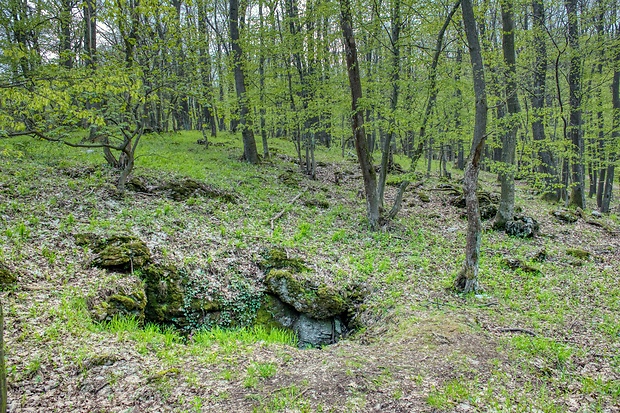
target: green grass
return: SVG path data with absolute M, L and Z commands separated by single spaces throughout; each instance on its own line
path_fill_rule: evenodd
M 192 335 L 192 340 L 195 345 L 203 347 L 211 347 L 214 343 L 225 348 L 239 344 L 254 344 L 258 343 L 273 344 L 280 344 L 293 346 L 297 346 L 297 338 L 291 331 L 274 328 L 268 329 L 262 326 L 255 326 L 253 327 L 234 329 L 228 329 L 217 327 L 207 330 L 201 330 Z
M 256 412 L 321 411 L 321 405 L 306 399 L 299 381 L 265 395 L 271 378 L 285 376 L 299 358 L 296 339 L 290 331 L 257 327 L 199 330 L 186 337 L 172 328 L 142 323 L 136 318 L 115 318 L 101 325 L 91 321 L 83 294 L 85 283 L 94 288 L 105 288 L 106 278 L 87 266 L 88 250 L 72 246 L 71 237 L 78 232 L 132 233 L 148 239 L 157 261 L 173 262 L 185 268 L 219 269 L 223 290 L 234 293 L 255 291 L 251 288 L 231 290 L 235 282 L 256 283 L 235 260 L 256 261 L 261 247 L 281 246 L 295 256 L 303 256 L 321 275 L 338 286 L 363 285 L 369 293 L 359 305 L 365 325 L 353 340 L 369 338 L 375 352 L 392 351 L 415 335 L 423 335 L 424 351 L 442 351 L 430 332 L 422 329 L 423 320 L 436 318 L 432 333 L 457 324 L 459 334 L 481 335 L 498 344 L 499 362 L 488 369 L 488 377 L 479 374 L 460 358 L 448 361 L 454 364 L 453 376 L 437 378 L 434 371 L 412 372 L 417 390 L 433 379 L 435 386 L 424 399 L 432 409 L 450 411 L 460 403 L 468 403 L 481 411 L 565 412 L 567 392 L 594 399 L 583 411 L 601 411 L 618 403 L 620 364 L 603 350 L 614 347 L 620 337 L 620 288 L 614 251 L 593 248 L 601 231 L 594 227 L 575 235 L 573 227 L 545 223 L 542 235 L 534 240 L 515 239 L 487 229 L 483 234 L 480 267 L 481 294 L 461 297 L 446 291 L 464 259 L 464 223 L 451 206 L 440 207 L 439 217 L 415 204 L 415 213 L 402 214 L 382 232 L 367 232 L 364 202 L 355 196 L 361 184 L 350 179 L 349 186 L 305 179 L 295 165 L 278 157 L 257 167 L 240 161 L 241 138 L 222 132 L 207 150 L 195 143 L 200 133 L 146 135 L 139 148 L 135 175 L 159 181 L 188 176 L 239 196 L 237 205 L 197 196 L 181 203 L 163 197 L 116 193 L 113 187 L 119 173 L 104 166 L 102 154 L 23 138 L 0 141 L 0 193 L 7 202 L 0 202 L 0 230 L 0 259 L 18 268 L 26 283 L 51 289 L 43 301 L 32 301 L 29 291 L 18 289 L 7 296 L 9 317 L 21 317 L 19 330 L 9 348 L 57 348 L 60 354 L 55 363 L 85 366 L 94 358 L 91 342 L 106 341 L 137 350 L 140 356 L 156 364 L 163 374 L 154 382 L 160 395 L 171 395 L 176 381 L 190 384 L 194 392 L 202 388 L 201 373 L 183 371 L 188 359 L 231 388 L 216 395 L 187 394 L 184 403 L 170 401 L 173 410 L 199 411 L 211 403 L 222 403 L 242 392 L 256 401 Z M 340 353 L 348 380 L 362 372 L 374 389 L 384 386 L 394 401 L 408 398 L 404 373 L 395 367 L 385 374 L 367 373 L 353 355 Z M 36 377 L 50 365 L 48 352 L 19 360 L 12 377 Z M 341 408 L 360 411 L 373 407 L 367 391 L 349 393 Z M 527 214 L 547 217 L 552 208 L 527 194 L 518 200 Z M 342 161 L 339 148 L 317 149 L 317 160 L 340 163 L 341 169 L 356 172 L 356 164 Z M 501 263 L 504 257 L 516 258 L 540 268 L 540 274 L 513 271 Z M 588 260 L 579 260 L 566 254 L 572 236 L 594 255 Z M 521 327 L 533 330 L 538 336 L 493 334 L 498 327 Z M 269 141 L 281 154 L 296 157 L 291 141 L 275 139 Z M 594 360 L 612 373 L 608 376 L 582 373 L 582 367 Z M 495 174 L 481 173 L 481 186 L 497 191 Z M 439 181 L 433 176 L 423 184 L 433 200 L 442 195 L 430 191 Z M 544 248 L 548 260 L 533 264 L 533 255 Z M 307 200 L 327 201 L 328 209 L 304 205 Z M 243 313 L 254 304 L 247 299 L 234 308 Z M 585 336 L 599 347 L 593 348 L 572 339 Z M 272 231 L 269 218 L 286 209 Z M 288 201 L 305 189 L 303 197 L 292 206 Z M 604 218 L 618 226 L 618 215 Z M 109 375 L 111 383 L 123 379 Z M 458 340 L 446 332 L 454 345 Z M 417 198 L 406 194 L 414 205 Z M 390 177 L 394 183 L 403 177 Z

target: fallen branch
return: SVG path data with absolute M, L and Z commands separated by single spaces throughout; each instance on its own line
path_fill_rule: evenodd
M 527 334 L 531 336 L 535 337 L 539 336 L 533 331 L 528 329 L 515 327 L 510 327 L 512 328 L 501 328 L 497 329 L 497 331 L 502 333 L 507 332 L 514 332 Z
M 270 219 L 270 224 L 272 231 L 274 228 L 274 223 L 286 213 L 290 206 L 298 200 L 305 192 L 305 190 L 298 194 L 288 202 L 285 208 Z

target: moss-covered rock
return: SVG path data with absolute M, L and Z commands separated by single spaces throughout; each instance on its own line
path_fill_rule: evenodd
M 320 209 L 328 209 L 330 205 L 327 201 L 318 199 L 316 198 L 310 198 L 312 199 L 307 199 L 303 200 L 304 205 L 307 207 L 316 207 Z
M 116 316 L 131 316 L 143 322 L 145 314 L 144 311 L 147 304 L 144 283 L 135 276 L 129 275 L 118 278 L 111 277 L 106 281 L 104 287 L 91 294 L 87 298 L 87 306 L 92 319 L 99 322 L 109 321 Z
M 299 258 L 290 258 L 284 249 L 275 247 L 262 254 L 264 259 L 260 262 L 258 264 L 261 269 L 267 273 L 274 269 L 287 269 L 293 272 L 305 272 L 310 270 L 305 264 L 303 260 Z
M 145 310 L 145 314 L 146 320 L 159 323 L 174 324 L 178 326 L 182 326 L 184 317 L 184 290 L 182 276 L 178 269 L 172 265 L 159 265 L 153 264 L 144 268 L 140 274 L 146 285 L 146 290 L 147 304 Z
M 87 247 L 92 249 L 96 249 L 103 241 L 102 237 L 99 236 L 93 233 L 78 233 L 74 235 L 74 239 L 76 244 L 80 246 Z
M 477 196 L 480 208 L 490 205 L 499 203 L 499 197 L 497 194 L 479 190 L 477 192 Z M 457 196 L 450 201 L 451 204 L 459 208 L 466 208 L 466 200 L 462 190 L 457 194 Z
M 567 209 L 560 209 L 555 211 L 551 212 L 552 216 L 553 216 L 558 220 L 561 222 L 566 223 L 572 223 L 576 222 L 579 218 L 579 216 L 575 213 Z
M 582 260 L 586 260 L 591 256 L 590 252 L 580 249 L 576 248 L 566 249 L 566 253 L 569 255 Z
M 295 170 L 287 169 L 278 176 L 278 180 L 285 185 L 291 187 L 298 187 L 301 180 L 301 178 L 297 172 Z
M 274 328 L 285 329 L 292 329 L 293 325 L 300 315 L 295 309 L 283 302 L 273 295 L 269 294 L 265 294 L 263 298 L 263 302 L 256 315 L 255 320 L 255 325 L 259 325 L 264 326 L 268 331 Z
M 539 269 L 530 265 L 519 259 L 515 258 L 504 258 L 501 263 L 513 270 L 520 270 L 524 272 L 536 274 L 540 273 Z
M 266 277 L 266 283 L 268 290 L 279 298 L 279 299 L 295 308 L 298 312 L 307 314 L 311 317 L 317 319 L 324 319 L 338 315 L 346 311 L 346 301 L 343 295 L 333 287 L 325 284 L 316 285 L 306 278 L 303 274 L 295 273 L 288 269 L 272 269 Z
M 538 234 L 540 227 L 537 221 L 531 217 L 523 216 L 516 216 L 513 220 L 509 221 L 505 224 L 505 231 L 508 235 L 517 237 L 522 238 L 530 238 L 535 236 Z
M 300 348 L 317 347 L 336 343 L 344 333 L 344 327 L 339 317 L 335 317 L 328 319 L 314 319 L 302 313 L 293 326 L 293 331 L 297 334 L 298 340 L 298 345 Z
M 492 204 L 488 204 L 481 207 L 480 208 L 480 215 L 482 220 L 487 220 L 491 219 L 495 217 L 498 209 L 496 205 Z
M 96 254 L 91 264 L 96 267 L 123 271 L 135 270 L 146 266 L 151 260 L 151 254 L 149 249 L 144 242 L 138 238 L 133 236 L 122 235 L 120 236 L 113 236 L 103 241 L 98 242 L 91 247 Z
M 215 198 L 228 203 L 236 203 L 237 201 L 236 197 L 230 193 L 217 188 L 215 188 L 204 183 L 190 178 L 184 178 L 186 179 L 173 180 L 166 183 L 157 188 L 158 191 L 163 191 L 167 196 L 176 201 L 184 201 L 192 197 L 198 197 Z
M 6 288 L 16 283 L 17 279 L 17 275 L 4 263 L 0 262 L 0 289 Z
M 298 338 L 298 344 L 300 348 L 315 347 L 332 344 L 338 341 L 344 334 L 346 327 L 342 321 L 340 316 L 336 316 L 320 319 L 313 318 L 306 314 L 298 312 L 295 308 L 283 302 L 275 296 L 270 294 L 265 294 L 263 304 L 257 314 L 255 322 L 255 325 L 260 325 L 269 330 L 274 328 L 292 330 Z
M 430 202 L 430 197 L 428 194 L 428 193 L 420 191 L 417 195 L 421 202 L 426 203 Z
M 126 189 L 131 190 L 129 191 L 148 193 L 152 192 L 155 186 L 151 185 L 145 177 L 133 176 L 126 184 Z

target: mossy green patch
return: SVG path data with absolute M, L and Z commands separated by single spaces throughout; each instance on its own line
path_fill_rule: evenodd
M 288 269 L 294 272 L 303 272 L 311 270 L 305 265 L 303 260 L 299 258 L 290 258 L 284 249 L 275 247 L 266 252 L 263 256 L 265 258 L 259 264 L 259 265 L 263 271 L 268 272 L 274 269 Z
M 581 249 L 575 248 L 571 248 L 566 250 L 567 254 L 579 259 L 585 260 L 589 258 L 591 254 L 587 251 Z
M 109 268 L 117 270 L 133 270 L 141 268 L 147 265 L 151 260 L 151 254 L 149 249 L 143 241 L 136 237 L 127 235 L 118 235 L 99 242 L 92 246 L 93 250 L 96 255 L 93 261 L 93 266 L 101 268 Z
M 183 282 L 181 273 L 174 265 L 160 265 L 152 264 L 142 270 L 140 276 L 145 281 L 146 287 L 147 304 L 145 310 L 145 315 L 147 320 L 152 322 L 182 324 L 184 302 L 183 298 L 184 294 Z
M 5 264 L 0 262 L 0 288 L 4 288 L 10 286 L 16 282 L 17 281 L 17 277 L 15 273 L 8 268 Z
M 147 302 L 144 284 L 141 280 L 133 276 L 125 276 L 121 278 L 112 278 L 108 279 L 103 288 L 89 296 L 87 300 L 87 305 L 92 319 L 99 322 L 109 321 L 116 317 L 132 317 L 141 322 L 144 320 L 144 313 Z
M 324 319 L 341 314 L 346 311 L 346 301 L 342 293 L 331 286 L 324 284 L 317 285 L 309 280 L 302 274 L 297 274 L 285 269 L 275 269 L 270 271 L 266 279 L 266 283 L 269 290 L 284 302 L 292 306 L 298 311 L 306 314 L 315 319 Z

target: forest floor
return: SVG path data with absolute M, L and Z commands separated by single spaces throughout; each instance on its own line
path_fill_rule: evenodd
M 364 201 L 357 196 L 363 185 L 354 161 L 340 158 L 338 150 L 317 149 L 318 180 L 309 180 L 299 171 L 289 142 L 274 140 L 274 158 L 257 167 L 241 163 L 238 140 L 223 135 L 208 149 L 195 144 L 196 134 L 145 136 L 135 174 L 156 181 L 187 175 L 234 194 L 241 201 L 234 204 L 215 199 L 193 198 L 183 202 L 129 191 L 119 194 L 114 187 L 116 172 L 104 166 L 101 154 L 25 139 L 0 141 L 0 262 L 19 276 L 16 285 L 2 291 L 10 412 L 620 412 L 620 219 L 617 212 L 598 218 L 591 216 L 593 204 L 575 223 L 563 223 L 550 214 L 560 206 L 545 203 L 522 181 L 518 181 L 517 206 L 540 223 L 540 234 L 532 239 L 517 239 L 491 230 L 486 220 L 479 276 L 483 291 L 475 295 L 460 296 L 448 290 L 463 260 L 466 222 L 437 177 L 420 177 L 405 194 L 403 208 L 396 219 L 374 234 L 366 230 Z M 90 265 L 91 252 L 75 244 L 75 233 L 131 233 L 146 241 L 156 260 L 182 266 L 216 265 L 221 286 L 229 282 L 225 268 L 254 268 L 259 250 L 277 245 L 309 262 L 317 275 L 335 283 L 363 285 L 370 292 L 356 316 L 364 327 L 336 344 L 317 349 L 305 349 L 247 333 L 221 331 L 205 340 L 186 338 L 172 330 L 125 320 L 100 324 L 90 319 L 85 298 L 103 283 L 105 272 Z M 494 175 L 483 173 L 481 186 L 492 194 L 500 191 Z M 511 268 L 516 259 L 534 269 Z M 270 219 L 285 210 L 272 227 Z M 301 192 L 302 196 L 290 206 L 289 201 Z M 389 187 L 388 199 L 394 196 L 394 186 Z

